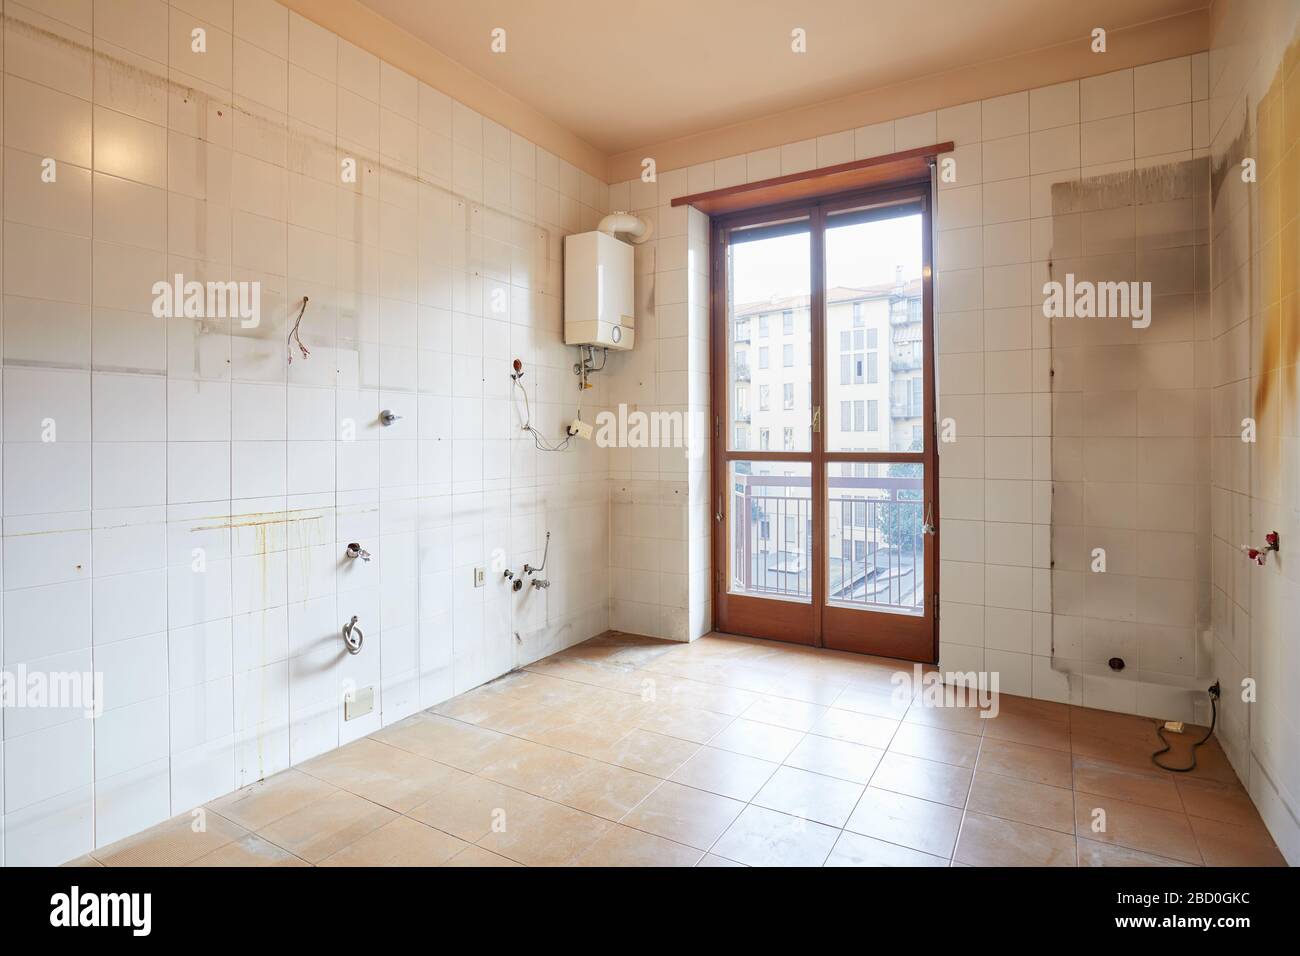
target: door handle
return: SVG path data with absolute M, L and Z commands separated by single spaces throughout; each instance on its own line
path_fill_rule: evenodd
M 821 431 L 821 406 L 814 406 L 812 412 L 812 431 L 816 433 Z
M 925 519 L 921 528 L 922 533 L 928 535 L 934 535 L 937 529 L 933 520 L 931 507 L 927 505 Z

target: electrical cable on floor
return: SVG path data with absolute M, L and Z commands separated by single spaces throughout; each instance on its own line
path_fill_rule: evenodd
M 1197 767 L 1196 749 L 1206 743 L 1214 731 L 1217 720 L 1217 702 L 1220 696 L 1220 686 L 1217 681 L 1208 689 L 1212 710 L 1212 719 L 1206 734 L 1198 741 L 1193 743 L 1191 753 L 1191 763 L 1185 767 L 1172 767 L 1161 763 L 1158 758 L 1172 750 L 1172 745 L 1164 735 L 1164 724 L 1157 725 L 1157 735 L 1166 746 L 1152 754 L 1151 761 L 1158 767 L 1167 771 L 1183 773 L 1192 771 Z

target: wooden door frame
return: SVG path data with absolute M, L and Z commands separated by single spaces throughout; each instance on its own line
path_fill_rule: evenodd
M 937 438 L 935 334 L 933 308 L 933 192 L 928 178 L 717 215 L 710 218 L 710 412 L 715 422 L 710 460 L 712 501 L 713 627 L 717 630 L 723 601 L 727 600 L 728 532 L 731 503 L 728 485 L 729 421 L 725 423 L 730 383 L 728 375 L 729 337 L 727 325 L 726 234 L 730 229 L 788 218 L 809 219 L 811 284 L 810 298 L 810 376 L 815 403 L 821 406 L 823 431 L 814 435 L 809 453 L 748 451 L 739 456 L 751 460 L 810 462 L 810 522 L 815 522 L 809 604 L 775 600 L 764 611 L 764 630 L 777 639 L 824 647 L 823 615 L 866 613 L 885 623 L 871 653 L 936 664 L 939 650 L 939 496 Z M 867 452 L 827 452 L 824 447 L 827 416 L 825 382 L 825 280 L 824 243 L 827 212 L 912 199 L 920 201 L 922 212 L 922 253 L 923 419 L 927 440 L 921 453 Z M 924 627 L 932 637 L 928 653 L 887 624 L 888 613 L 833 607 L 826 602 L 825 489 L 826 463 L 838 461 L 890 461 L 918 461 L 924 465 L 925 501 L 929 503 L 936 526 L 925 549 L 923 566 L 926 584 Z

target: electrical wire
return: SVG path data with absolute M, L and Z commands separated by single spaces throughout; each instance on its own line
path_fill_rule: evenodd
M 523 397 L 522 430 L 528 432 L 533 438 L 537 450 L 557 452 L 566 450 L 572 442 L 573 435 L 566 432 L 566 436 L 562 441 L 556 442 L 550 441 L 537 429 L 531 425 L 531 411 L 527 392 L 521 383 L 522 373 L 511 376 L 517 390 Z M 578 417 L 581 418 L 581 405 L 579 401 Z M 516 411 L 520 410 L 516 399 Z
M 1212 719 L 1206 734 L 1198 741 L 1193 743 L 1191 751 L 1191 763 L 1185 767 L 1171 767 L 1160 762 L 1158 758 L 1172 750 L 1172 745 L 1164 735 L 1164 724 L 1157 725 L 1157 735 L 1165 746 L 1151 755 L 1151 760 L 1156 766 L 1167 771 L 1183 773 L 1192 771 L 1197 767 L 1196 751 L 1199 747 L 1206 743 L 1214 731 L 1217 720 L 1217 701 L 1220 695 L 1219 685 L 1217 681 L 1208 691 L 1212 708 Z
M 286 339 L 286 348 L 289 366 L 294 359 L 292 345 L 296 343 L 304 359 L 310 357 L 310 351 L 302 341 L 299 330 L 308 302 L 308 297 L 304 295 L 299 313 Z

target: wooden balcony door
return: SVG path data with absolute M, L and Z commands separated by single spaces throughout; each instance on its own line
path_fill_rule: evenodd
M 713 219 L 712 245 L 715 626 L 722 631 L 921 661 L 937 660 L 937 487 L 935 443 L 929 187 L 918 185 L 741 213 Z

